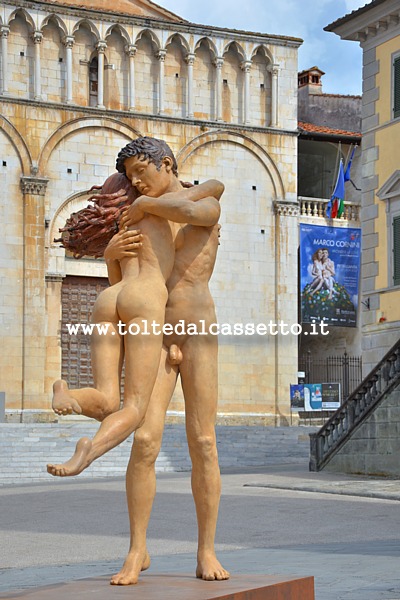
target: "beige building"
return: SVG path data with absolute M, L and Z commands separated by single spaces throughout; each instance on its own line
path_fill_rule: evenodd
M 362 272 L 363 309 L 362 314 L 362 338 L 365 372 L 373 368 L 400 336 L 400 160 L 399 155 L 400 125 L 400 0 L 375 0 L 364 7 L 330 24 L 326 29 L 335 33 L 343 39 L 358 41 L 363 49 L 363 101 L 362 122 L 363 144 L 362 160 L 363 182 L 361 221 L 363 233 Z
M 302 40 L 281 36 L 237 31 L 192 24 L 147 0 L 91 0 L 84 3 L 73 0 L 5 0 L 0 9 L 1 52 L 0 105 L 0 134 L 2 185 L 1 209 L 3 232 L 0 241 L 1 280 L 0 313 L 2 356 L 0 367 L 0 391 L 5 391 L 8 420 L 53 419 L 50 409 L 51 383 L 63 373 L 73 387 L 90 383 L 88 339 L 67 334 L 66 323 L 88 323 L 95 296 L 107 284 L 105 264 L 100 260 L 73 260 L 53 241 L 68 215 L 87 204 L 87 190 L 113 172 L 117 151 L 138 134 L 164 138 L 176 153 L 181 179 L 196 183 L 211 178 L 221 179 L 227 187 L 222 202 L 221 246 L 212 285 L 219 323 L 297 322 L 297 248 L 298 244 L 297 155 L 297 51 Z M 293 336 L 220 336 L 220 414 L 271 423 L 287 423 L 289 412 L 288 386 L 297 377 L 297 338 Z M 179 391 L 170 407 L 172 413 L 183 409 Z

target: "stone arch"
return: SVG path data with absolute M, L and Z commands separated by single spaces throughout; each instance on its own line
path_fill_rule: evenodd
M 222 92 L 222 120 L 228 123 L 242 123 L 244 119 L 244 109 L 243 105 L 244 89 L 244 77 L 241 65 L 245 57 L 244 49 L 234 40 L 225 45 L 222 55 L 224 59 L 222 67 L 222 77 L 223 81 Z
M 34 21 L 32 17 L 28 12 L 28 11 L 23 8 L 17 8 L 16 10 L 12 12 L 10 16 L 8 21 L 8 25 L 10 25 L 11 21 L 15 19 L 18 15 L 22 15 L 30 28 L 32 29 L 32 32 L 36 30 L 36 26 Z
M 14 147 L 19 158 L 21 165 L 22 174 L 25 176 L 30 175 L 31 171 L 32 163 L 32 159 L 31 154 L 23 138 L 11 122 L 7 120 L 4 116 L 0 115 L 0 122 L 1 128 L 4 132 Z
M 271 125 L 272 115 L 272 81 L 270 67 L 273 62 L 273 58 L 271 54 L 264 45 L 259 45 L 253 50 L 251 58 L 252 66 L 250 72 L 250 87 L 251 91 L 250 100 L 250 109 L 251 121 L 254 125 L 263 127 Z
M 99 127 L 109 129 L 122 134 L 129 138 L 134 138 L 142 135 L 138 130 L 123 123 L 115 119 L 107 118 L 93 118 L 90 117 L 86 118 L 73 120 L 59 127 L 49 138 L 42 149 L 38 163 L 39 173 L 45 173 L 47 163 L 55 147 L 65 138 L 71 134 L 83 129 Z
M 244 147 L 249 151 L 263 164 L 270 175 L 274 190 L 276 200 L 281 200 L 285 199 L 285 191 L 282 179 L 276 164 L 262 146 L 250 138 L 242 134 L 233 132 L 226 132 L 222 131 L 207 132 L 195 138 L 181 149 L 177 155 L 178 167 L 181 168 L 190 156 L 199 148 L 217 141 L 228 142 Z
M 125 28 L 122 25 L 118 24 L 114 24 L 108 28 L 104 36 L 104 40 L 107 40 L 107 36 L 108 37 L 114 32 L 118 32 L 123 39 L 124 39 L 127 44 L 132 44 L 131 38 L 129 34 Z
M 214 58 L 214 59 L 218 57 L 218 51 L 216 46 L 213 41 L 209 38 L 205 36 L 198 40 L 195 46 L 194 50 L 196 53 L 196 51 L 200 46 L 202 42 L 205 42 Z
M 246 60 L 246 54 L 242 46 L 236 41 L 229 41 L 224 47 L 222 52 L 222 56 L 223 56 L 233 47 L 235 48 L 238 54 L 243 61 Z
M 191 51 L 190 45 L 187 39 L 181 34 L 177 33 L 172 33 L 168 38 L 165 44 L 165 48 L 175 40 L 179 40 L 184 50 L 188 53 L 192 52 Z
M 141 39 L 144 34 L 147 34 L 153 43 L 156 48 L 156 50 L 161 50 L 162 46 L 161 42 L 157 35 L 150 29 L 147 28 L 140 30 L 136 37 L 135 41 L 135 45 L 137 45 L 138 41 Z
M 73 35 L 78 31 L 81 26 L 82 25 L 86 25 L 87 27 L 90 31 L 95 37 L 97 41 L 101 40 L 100 32 L 97 28 L 90 20 L 85 18 L 78 21 L 75 25 L 73 29 L 72 34 Z
M 43 35 L 41 45 L 42 65 L 42 69 L 46 75 L 42 80 L 41 91 L 41 96 L 44 101 L 49 101 L 58 103 L 64 100 L 66 84 L 66 52 L 63 40 L 67 34 L 67 28 L 56 15 L 48 15 L 42 22 L 40 29 Z
M 67 36 L 68 34 L 68 30 L 66 25 L 62 18 L 55 14 L 51 14 L 46 17 L 43 20 L 39 27 L 40 31 L 43 31 L 43 28 L 50 23 L 48 22 L 52 21 L 55 22 L 62 33 L 62 35 Z
M 265 56 L 271 64 L 274 64 L 274 58 L 269 48 L 263 44 L 258 44 L 253 50 L 251 54 L 251 58 L 252 60 L 259 50 L 262 50 Z
M 172 34 L 168 39 L 165 45 L 167 51 L 165 59 L 165 68 L 164 72 L 165 80 L 165 88 L 166 92 L 165 97 L 164 108 L 165 114 L 181 117 L 186 116 L 187 104 L 187 96 L 188 74 L 187 64 L 185 58 L 189 52 L 189 44 L 178 34 Z
M 127 49 L 131 44 L 131 38 L 125 29 L 118 24 L 113 24 L 107 31 L 105 38 L 107 45 L 105 52 L 104 92 L 104 103 L 106 107 L 112 110 L 126 110 L 129 106 L 129 58 L 127 53 Z M 112 69 L 107 69 L 107 64 L 112 65 Z

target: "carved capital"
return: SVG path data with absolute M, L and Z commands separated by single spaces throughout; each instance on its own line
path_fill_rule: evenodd
M 274 206 L 275 210 L 275 214 L 279 216 L 297 217 L 300 213 L 299 204 L 294 202 L 275 201 Z
M 185 62 L 186 62 L 188 66 L 193 66 L 195 61 L 196 55 L 193 53 L 188 53 L 185 57 Z
M 0 28 L 0 37 L 5 38 L 7 38 L 9 34 L 10 30 L 10 27 L 5 25 L 2 25 Z
M 47 185 L 49 180 L 45 178 L 29 177 L 21 177 L 20 183 L 23 194 L 28 195 L 35 195 L 44 196 L 46 192 Z
M 43 34 L 39 31 L 34 31 L 33 35 L 32 33 L 32 38 L 34 42 L 34 44 L 39 44 L 41 43 L 43 38 Z
M 65 276 L 57 273 L 47 273 L 45 276 L 45 281 L 50 283 L 51 282 L 63 283 L 62 282 Z
M 279 65 L 275 64 L 273 64 L 268 66 L 268 70 L 272 75 L 273 77 L 277 77 L 279 73 L 280 68 Z
M 250 61 L 242 61 L 240 64 L 241 69 L 246 73 L 250 73 L 250 71 L 252 66 L 252 62 Z
M 107 43 L 104 41 L 101 40 L 97 42 L 96 46 L 95 46 L 99 54 L 104 54 L 105 51 L 107 47 Z
M 125 46 L 125 52 L 129 57 L 133 57 L 135 56 L 137 51 L 137 47 L 135 45 L 131 44 Z
M 74 45 L 75 39 L 73 36 L 64 36 L 63 40 L 63 43 L 67 49 L 72 49 L 73 45 Z
M 161 62 L 165 62 L 166 55 L 167 51 L 164 49 L 160 49 L 155 55 L 157 59 Z
M 217 70 L 218 69 L 222 69 L 224 62 L 224 58 L 220 57 L 218 57 L 213 60 L 213 63 Z

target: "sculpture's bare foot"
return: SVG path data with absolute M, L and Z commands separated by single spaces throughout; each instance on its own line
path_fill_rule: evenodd
M 82 414 L 82 409 L 78 402 L 70 395 L 67 383 L 63 380 L 57 380 L 53 385 L 53 394 L 52 407 L 54 412 L 59 415 L 65 415 L 74 413 L 78 414 Z
M 230 578 L 230 573 L 224 569 L 218 560 L 213 552 L 206 552 L 202 553 L 198 553 L 198 559 L 196 573 L 196 577 L 201 579 L 210 581 L 215 580 L 226 580 Z
M 70 460 L 63 464 L 48 464 L 47 469 L 48 473 L 53 475 L 62 477 L 78 475 L 80 473 L 92 463 L 88 458 L 89 453 L 92 447 L 92 442 L 89 438 L 83 437 L 77 443 L 75 452 Z
M 110 581 L 110 585 L 132 585 L 137 583 L 140 572 L 149 568 L 151 560 L 147 550 L 146 550 L 143 557 L 143 552 L 134 551 L 130 551 L 120 572 L 113 576 Z

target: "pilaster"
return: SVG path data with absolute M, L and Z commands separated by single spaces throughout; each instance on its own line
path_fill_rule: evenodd
M 45 258 L 44 254 L 45 242 L 45 196 L 48 179 L 32 177 L 21 177 L 21 188 L 23 195 L 23 238 L 24 242 L 23 263 L 24 280 L 23 285 L 23 336 L 22 363 L 23 378 L 22 409 L 32 409 L 43 406 L 45 363 L 46 350 L 45 345 L 45 332 L 46 328 L 45 315 Z

